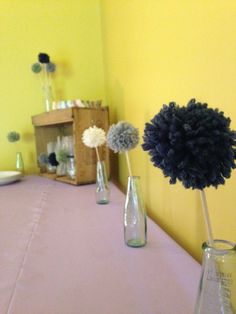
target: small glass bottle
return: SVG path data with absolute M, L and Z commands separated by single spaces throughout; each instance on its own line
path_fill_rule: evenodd
M 140 185 L 140 177 L 136 176 L 128 176 L 128 182 L 127 191 L 125 204 L 124 215 L 124 239 L 126 244 L 131 247 L 141 247 L 145 246 L 147 241 L 146 236 L 147 228 L 146 219 L 146 215 L 142 197 Z
M 17 152 L 16 155 L 16 170 L 21 172 L 24 173 L 24 166 L 22 154 L 21 152 Z
M 67 155 L 67 174 L 70 179 L 75 179 L 76 175 L 76 168 L 75 159 L 73 155 L 69 155 L 68 157 Z
M 52 106 L 53 100 L 52 90 L 51 86 L 45 83 L 43 87 L 43 94 L 45 106 L 45 111 L 48 112 L 52 110 Z
M 56 173 L 57 167 L 58 166 L 54 166 L 49 163 L 48 162 L 46 166 L 47 172 L 47 173 L 52 174 Z
M 56 168 L 56 172 L 57 176 L 65 176 L 67 172 L 67 167 L 66 162 L 60 162 L 58 166 Z
M 234 243 L 224 240 L 214 240 L 214 248 L 205 242 L 202 247 L 203 251 L 203 258 L 202 271 L 195 310 L 195 314 L 236 314 L 236 246 Z
M 109 190 L 107 177 L 105 165 L 104 161 L 97 161 L 96 174 L 96 200 L 97 204 L 108 204 L 109 202 Z

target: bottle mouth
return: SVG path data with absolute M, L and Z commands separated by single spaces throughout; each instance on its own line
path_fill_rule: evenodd
M 141 176 L 131 175 L 133 176 L 128 176 L 128 178 L 130 178 L 137 179 L 135 178 L 139 179 L 140 177 Z
M 212 241 L 214 241 L 214 245 L 213 246 L 206 242 L 203 243 L 202 248 L 205 250 L 210 250 L 208 249 L 215 251 L 213 252 L 218 252 L 219 254 L 226 253 L 231 251 L 235 251 L 236 253 L 236 244 L 230 241 L 220 239 L 216 239 Z

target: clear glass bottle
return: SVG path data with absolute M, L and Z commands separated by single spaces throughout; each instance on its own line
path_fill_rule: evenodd
M 22 154 L 21 152 L 17 152 L 16 155 L 16 170 L 21 172 L 24 173 L 24 164 Z
M 46 166 L 47 172 L 47 173 L 52 174 L 56 173 L 57 167 L 58 166 L 54 166 L 49 163 L 48 162 Z
M 57 176 L 65 176 L 67 172 L 67 167 L 66 162 L 60 162 L 58 166 L 56 168 L 56 172 Z
M 45 83 L 43 87 L 43 95 L 45 106 L 45 111 L 48 112 L 52 110 L 52 104 L 54 99 L 53 98 L 52 89 L 50 85 L 46 83 Z
M 109 190 L 107 177 L 105 165 L 104 161 L 97 161 L 96 174 L 96 200 L 97 204 L 108 204 L 109 202 Z
M 73 155 L 69 155 L 67 158 L 67 174 L 70 179 L 75 179 L 76 175 L 76 168 L 75 159 Z
M 224 240 L 214 240 L 214 247 L 209 246 L 206 242 L 202 245 L 203 253 L 203 258 L 202 271 L 195 310 L 195 314 L 236 314 L 236 246 L 234 243 Z
M 136 176 L 128 176 L 128 182 L 127 191 L 125 204 L 124 215 L 124 239 L 126 244 L 131 247 L 141 247 L 146 245 L 147 240 L 146 235 L 147 229 L 146 218 L 146 214 L 143 202 L 140 185 L 140 177 Z

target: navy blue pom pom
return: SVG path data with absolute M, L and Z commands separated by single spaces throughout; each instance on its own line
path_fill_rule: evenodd
M 50 62 L 50 58 L 48 54 L 44 53 L 39 53 L 38 56 L 38 61 L 41 63 L 45 64 Z
M 57 161 L 55 152 L 53 152 L 49 154 L 48 159 L 49 163 L 53 166 L 58 166 L 59 164 L 59 162 Z
M 177 180 L 181 181 L 185 188 L 200 189 L 211 186 L 217 187 L 219 185 L 225 183 L 225 178 L 231 177 L 231 170 L 236 167 L 235 161 L 236 157 L 236 132 L 230 130 L 230 119 L 225 117 L 223 113 L 215 109 L 208 108 L 208 104 L 197 102 L 193 99 L 189 101 L 186 107 L 181 107 L 172 101 L 169 105 L 164 105 L 158 114 L 154 116 L 150 123 L 146 123 L 143 138 L 144 142 L 142 145 L 143 150 L 148 151 L 154 166 L 160 168 L 165 176 L 170 178 L 170 183 L 174 184 Z

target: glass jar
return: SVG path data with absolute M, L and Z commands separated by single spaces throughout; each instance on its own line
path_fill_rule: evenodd
M 58 166 L 54 166 L 49 163 L 48 162 L 46 166 L 47 172 L 47 173 L 52 174 L 56 173 L 57 167 Z
M 60 162 L 58 166 L 56 168 L 56 172 L 57 176 L 65 176 L 66 174 L 67 169 L 66 166 L 67 168 L 66 162 Z
M 96 200 L 97 204 L 108 204 L 109 202 L 109 190 L 107 177 L 105 165 L 104 161 L 97 161 L 96 172 Z
M 21 172 L 24 173 L 24 166 L 22 154 L 21 152 L 17 152 L 16 155 L 16 170 Z
M 147 228 L 146 219 L 146 215 L 142 197 L 140 185 L 140 177 L 136 176 L 129 176 L 128 181 L 126 197 L 124 213 L 124 239 L 126 244 L 131 247 L 140 247 L 145 246 L 147 241 L 146 236 Z
M 53 97 L 52 93 L 52 89 L 50 85 L 46 84 L 44 84 L 43 89 L 43 94 L 45 107 L 45 111 L 48 112 L 52 110 Z
M 202 247 L 203 251 L 203 258 L 202 271 L 195 310 L 195 314 L 236 314 L 236 246 L 234 243 L 224 240 L 214 240 L 214 248 L 205 242 Z
M 71 179 L 75 179 L 76 175 L 76 167 L 75 160 L 74 156 L 70 155 L 67 158 L 67 176 Z

